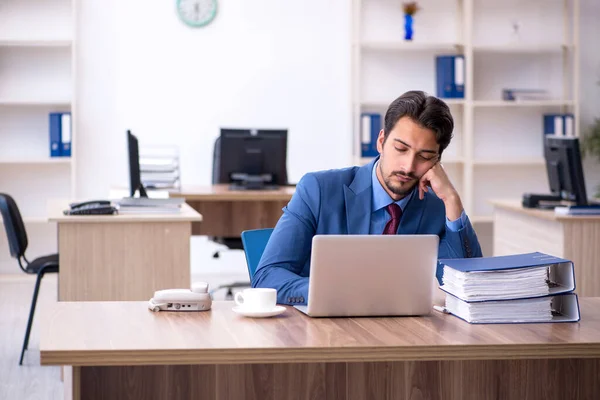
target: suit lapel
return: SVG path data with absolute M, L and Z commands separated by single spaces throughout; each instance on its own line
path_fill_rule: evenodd
M 404 209 L 402 218 L 399 227 L 398 234 L 417 234 L 418 229 L 426 207 L 425 206 L 428 200 L 428 195 L 426 192 L 423 200 L 419 200 L 418 188 L 415 188 L 415 191 Z
M 372 199 L 372 169 L 379 156 L 369 163 L 359 168 L 351 184 L 344 187 L 344 193 L 346 209 L 347 228 L 348 234 L 369 234 L 371 217 Z

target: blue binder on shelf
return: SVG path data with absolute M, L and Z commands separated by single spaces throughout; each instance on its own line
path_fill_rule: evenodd
M 565 132 L 564 125 L 564 119 L 562 114 L 544 114 L 543 117 L 543 125 L 544 135 L 553 135 L 564 136 Z
M 378 155 L 377 146 L 377 140 L 381 127 L 381 115 L 377 113 L 361 113 L 361 129 L 360 133 L 361 139 L 361 157 L 374 157 Z
M 61 139 L 61 113 L 49 113 L 49 128 L 50 150 L 50 157 L 59 157 L 61 154 L 61 148 L 62 144 Z
M 543 117 L 543 125 L 544 135 L 573 136 L 575 135 L 574 129 L 574 115 L 570 113 L 565 114 L 545 114 Z
M 436 81 L 437 97 L 442 98 L 458 98 L 463 99 L 465 95 L 465 61 L 463 55 L 446 55 L 442 56 L 436 56 Z
M 71 141 L 72 135 L 71 113 L 67 112 L 54 112 L 49 114 L 49 125 L 50 147 L 50 157 L 71 157 Z

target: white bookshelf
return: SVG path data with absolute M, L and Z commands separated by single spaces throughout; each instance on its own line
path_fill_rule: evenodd
M 466 67 L 465 99 L 446 99 L 455 120 L 454 138 L 442 156 L 442 163 L 459 191 L 471 220 L 478 224 L 492 223 L 492 210 L 487 198 L 520 198 L 523 192 L 548 192 L 543 151 L 543 113 L 573 113 L 575 117 L 575 135 L 579 135 L 578 51 L 579 0 L 419 0 L 421 9 L 414 18 L 414 40 L 405 43 L 402 2 L 390 0 L 353 0 L 352 27 L 352 71 L 353 153 L 355 164 L 364 164 L 370 160 L 360 157 L 360 114 L 364 112 L 379 112 L 384 117 L 388 104 L 407 90 L 422 90 L 436 96 L 435 55 L 464 54 Z M 551 94 L 547 100 L 525 101 L 502 101 L 503 88 L 545 89 Z M 519 25 L 519 35 L 512 34 L 515 22 Z
M 0 39 L 0 47 L 34 47 L 67 48 L 71 46 L 72 42 L 71 40 L 59 39 L 42 40 L 14 39 Z
M 12 158 L 0 159 L 0 165 L 8 164 L 13 165 L 24 165 L 57 164 L 71 164 L 71 157 L 49 157 L 29 158 L 25 158 Z
M 545 166 L 545 162 L 544 158 L 540 157 L 525 157 L 521 158 L 507 157 L 505 158 L 496 158 L 474 159 L 473 162 L 474 165 L 494 165 L 499 166 L 506 165 L 525 166 L 529 165 L 534 166 Z
M 432 51 L 441 52 L 458 52 L 464 46 L 460 43 L 417 43 L 401 41 L 390 41 L 372 42 L 366 41 L 361 43 L 361 47 L 363 51 L 387 51 L 391 50 L 398 51 L 428 52 Z
M 484 53 L 518 54 L 527 54 L 560 53 L 571 50 L 575 47 L 571 45 L 551 43 L 547 44 L 540 43 L 542 44 L 507 44 L 485 45 L 473 45 L 473 52 Z
M 76 156 L 75 107 L 75 28 L 76 0 L 4 0 L 0 5 L 0 125 L 0 191 L 11 195 L 16 201 L 26 225 L 29 240 L 28 259 L 57 251 L 56 225 L 46 222 L 46 201 L 51 198 L 72 198 L 75 192 L 74 177 L 74 168 Z M 49 124 L 49 112 L 72 112 L 72 142 L 71 157 L 50 157 Z M 0 232 L 0 272 L 16 273 L 15 260 L 10 258 L 5 232 Z
M 0 106 L 20 106 L 37 107 L 44 106 L 60 110 L 69 109 L 71 106 L 71 100 L 63 99 L 54 99 L 56 100 L 48 99 L 23 98 L 11 97 L 13 98 L 7 97 L 3 98 L 0 98 Z
M 529 101 L 521 100 L 510 101 L 500 100 L 480 100 L 471 102 L 473 107 L 509 107 L 507 108 L 524 107 L 528 108 L 537 107 L 572 107 L 575 103 L 571 100 L 527 100 Z

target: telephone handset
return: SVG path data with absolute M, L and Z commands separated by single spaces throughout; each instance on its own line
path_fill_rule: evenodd
M 159 290 L 154 293 L 154 297 L 149 300 L 149 309 L 153 311 L 205 311 L 210 309 L 212 305 L 212 299 L 208 291 L 208 284 L 204 282 L 198 282 L 193 284 L 191 289 L 177 289 Z
M 118 212 L 117 208 L 113 206 L 109 200 L 93 200 L 91 201 L 87 201 L 75 203 L 70 203 L 70 209 L 64 211 L 64 215 L 107 215 L 114 214 Z
M 111 205 L 111 201 L 107 200 L 89 200 L 91 201 L 87 201 L 72 203 L 69 205 L 71 209 L 82 208 L 80 207 L 91 205 Z

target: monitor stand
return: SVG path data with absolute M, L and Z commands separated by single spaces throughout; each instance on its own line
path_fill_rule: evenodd
M 277 190 L 279 187 L 276 185 L 271 185 L 265 184 L 261 182 L 237 182 L 235 183 L 231 183 L 229 187 L 231 191 L 232 190 L 237 190 L 241 191 L 246 190 Z
M 273 179 L 272 175 L 268 174 L 258 174 L 240 173 L 232 174 L 231 179 L 230 190 L 274 190 L 279 189 L 277 185 L 270 184 Z

